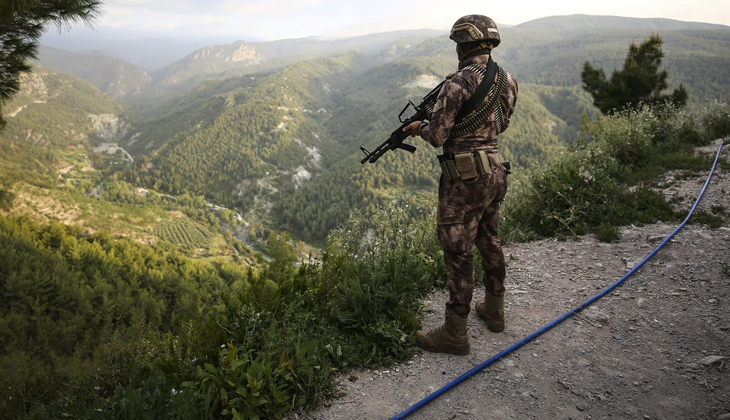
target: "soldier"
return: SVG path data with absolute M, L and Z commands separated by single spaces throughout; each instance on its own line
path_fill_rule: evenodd
M 459 62 L 458 71 L 447 76 L 428 122 L 416 121 L 403 129 L 413 136 L 419 135 L 434 147 L 443 147 L 444 154 L 439 156 L 443 173 L 440 180 L 437 219 L 439 243 L 443 249 L 450 297 L 446 305 L 444 324 L 427 332 L 417 331 L 416 342 L 427 351 L 464 355 L 469 353 L 470 349 L 467 333 L 467 322 L 474 285 L 474 265 L 472 249 L 475 243 L 482 257 L 483 279 L 486 288 L 485 299 L 477 300 L 475 307 L 479 316 L 485 320 L 489 331 L 500 332 L 504 330 L 505 262 L 498 234 L 500 218 L 500 204 L 506 194 L 508 169 L 498 161 L 498 135 L 508 127 L 515 106 L 518 88 L 516 80 L 491 60 L 491 50 L 499 45 L 500 37 L 495 21 L 483 15 L 468 15 L 457 20 L 451 30 L 450 38 L 455 41 Z

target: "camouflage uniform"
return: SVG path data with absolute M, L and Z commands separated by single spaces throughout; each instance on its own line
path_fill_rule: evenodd
M 439 200 L 437 218 L 439 242 L 444 252 L 450 298 L 446 305 L 447 313 L 460 317 L 468 317 L 474 285 L 474 266 L 472 249 L 474 242 L 481 253 L 485 288 L 494 296 L 503 296 L 505 292 L 504 283 L 506 273 L 504 257 L 500 244 L 498 233 L 500 218 L 500 203 L 504 199 L 507 187 L 507 173 L 497 158 L 498 146 L 498 135 L 508 127 L 515 106 L 518 89 L 517 81 L 508 73 L 507 83 L 501 94 L 500 101 L 503 112 L 503 121 L 501 129 L 493 116 L 477 129 L 458 138 L 450 139 L 449 135 L 456 116 L 463 103 L 475 92 L 482 79 L 482 75 L 464 68 L 472 64 L 487 66 L 489 55 L 482 53 L 465 58 L 459 64 L 459 71 L 448 76 L 437 101 L 430 122 L 421 124 L 420 131 L 421 137 L 435 147 L 443 146 L 444 152 L 463 153 L 487 150 L 491 168 L 491 174 L 464 181 L 460 180 L 447 181 L 442 175 L 439 186 Z

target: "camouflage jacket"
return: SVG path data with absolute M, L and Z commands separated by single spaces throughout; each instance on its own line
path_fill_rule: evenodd
M 423 139 L 435 147 L 444 147 L 444 152 L 461 153 L 480 150 L 498 152 L 497 138 L 508 126 L 515 107 L 518 90 L 517 80 L 508 74 L 506 85 L 502 92 L 500 100 L 503 112 L 503 124 L 500 131 L 493 115 L 479 128 L 458 138 L 449 139 L 450 132 L 455 122 L 455 118 L 463 103 L 467 101 L 476 90 L 483 78 L 479 73 L 463 69 L 472 64 L 477 64 L 486 68 L 490 55 L 484 54 L 468 57 L 459 63 L 459 71 L 448 75 L 434 107 L 432 117 L 427 124 L 422 124 L 420 134 Z M 488 101 L 488 95 L 480 107 Z

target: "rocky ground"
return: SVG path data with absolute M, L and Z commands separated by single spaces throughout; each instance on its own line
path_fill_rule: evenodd
M 690 223 L 647 263 L 612 292 L 589 307 L 465 381 L 408 418 L 423 419 L 730 419 L 730 266 L 730 226 L 715 229 Z M 469 318 L 471 353 L 467 356 L 421 353 L 406 363 L 375 370 L 352 371 L 339 377 L 338 386 L 345 396 L 312 413 L 291 416 L 300 419 L 390 419 L 440 388 L 583 302 L 621 278 L 676 228 L 676 224 L 658 224 L 623 227 L 621 241 L 613 244 L 601 243 L 592 235 L 569 241 L 550 240 L 505 246 L 504 250 L 509 259 L 506 307 L 507 330 L 502 333 L 491 333 L 473 311 Z M 707 174 L 686 178 L 680 173 L 666 174 L 667 194 L 684 197 L 677 208 L 689 209 L 703 186 Z M 699 208 L 711 213 L 712 205 L 730 209 L 730 174 L 718 169 Z M 428 298 L 424 328 L 440 325 L 447 295 L 439 291 Z M 698 152 L 715 154 L 718 145 Z M 725 147 L 721 158 L 728 159 L 730 147 Z M 483 289 L 475 291 L 475 299 L 483 296 Z

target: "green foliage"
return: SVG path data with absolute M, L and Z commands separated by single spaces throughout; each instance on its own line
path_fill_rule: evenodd
M 39 186 L 49 188 L 55 186 L 55 180 L 50 175 L 51 169 L 58 161 L 57 155 L 54 151 L 41 147 L 33 145 L 13 142 L 1 137 L 0 138 L 0 184 L 8 188 L 20 181 Z M 5 130 L 5 134 L 10 130 Z
M 16 114 L 7 118 L 7 127 L 2 133 L 2 138 L 25 148 L 31 145 L 54 149 L 90 143 L 86 136 L 92 136 L 100 127 L 93 128 L 91 116 L 98 117 L 102 114 L 112 114 L 121 118 L 121 123 L 128 122 L 133 115 L 126 105 L 103 94 L 99 90 L 85 82 L 67 74 L 52 71 L 36 66 L 33 72 L 22 77 L 24 88 L 5 105 L 5 110 Z
M 320 136 L 325 130 L 311 114 L 329 105 L 325 89 L 354 68 L 349 66 L 354 54 L 295 64 L 271 75 L 237 78 L 223 82 L 219 81 L 208 82 L 189 94 L 181 104 L 142 127 L 142 133 L 130 151 L 134 154 L 147 152 L 149 146 L 162 147 L 154 156 L 142 159 L 128 175 L 127 179 L 138 179 L 146 185 L 176 194 L 185 192 L 205 195 L 218 203 L 242 207 L 251 206 L 260 193 L 267 193 L 261 199 L 277 198 L 277 190 L 294 188 L 290 172 L 301 166 L 313 171 L 321 171 L 318 162 L 312 163 L 308 148 L 314 150 L 336 147 Z M 252 187 L 260 180 L 271 186 L 262 190 Z
M 510 193 L 503 207 L 505 221 L 502 225 L 503 237 L 523 240 L 560 235 L 579 235 L 593 231 L 606 240 L 615 238 L 612 227 L 628 224 L 677 219 L 664 197 L 644 183 L 669 169 L 705 167 L 710 163 L 707 159 L 692 157 L 692 145 L 702 145 L 715 138 L 717 121 L 726 121 L 728 114 L 727 108 L 715 108 L 697 117 L 670 107 L 644 107 L 639 110 L 622 112 L 598 120 L 591 133 L 593 138 L 590 144 L 580 141 L 572 148 L 565 151 L 558 160 L 545 167 L 535 167 L 525 176 L 512 183 Z M 645 184 L 631 187 L 630 182 Z
M 690 223 L 697 224 L 707 225 L 711 228 L 715 229 L 725 225 L 725 219 L 719 215 L 713 214 L 705 211 L 699 210 L 695 212 L 690 220 Z
M 188 248 L 208 248 L 211 238 L 215 235 L 206 228 L 186 218 L 181 217 L 171 219 L 158 223 L 155 227 L 154 234 L 162 240 L 181 245 Z
M 291 238 L 286 233 L 279 239 L 273 230 L 269 236 L 268 240 L 269 246 L 269 253 L 272 259 L 268 267 L 267 276 L 277 284 L 292 278 L 295 273 L 295 267 L 294 265 L 297 261 L 297 257 L 290 245 Z
M 3 1 L 0 5 L 0 69 L 0 113 L 5 104 L 20 90 L 19 76 L 32 70 L 28 60 L 36 58 L 38 45 L 45 25 L 52 24 L 70 27 L 73 23 L 83 22 L 88 24 L 92 22 L 99 16 L 101 3 L 97 0 L 62 0 L 49 4 L 17 0 Z M 0 131 L 5 126 L 5 122 L 0 114 Z
M 198 407 L 208 405 L 211 411 L 219 411 L 220 415 L 237 419 L 278 419 L 293 408 L 304 406 L 308 399 L 306 385 L 320 368 L 314 351 L 318 343 L 314 340 L 300 345 L 289 358 L 285 351 L 278 356 L 270 351 L 261 352 L 253 359 L 247 354 L 239 354 L 238 349 L 230 343 L 220 352 L 220 361 L 217 367 L 212 364 L 206 363 L 204 368 L 198 366 L 194 381 L 189 381 L 182 384 L 197 402 Z M 208 395 L 220 396 L 216 401 L 208 401 Z
M 15 198 L 15 194 L 6 190 L 0 189 L 0 209 L 8 211 L 12 208 L 13 202 Z
M 596 235 L 599 241 L 609 243 L 613 242 L 617 242 L 620 240 L 621 236 L 617 228 L 608 223 L 604 222 L 599 225 L 596 230 Z
M 346 254 L 349 262 L 342 281 L 338 286 L 334 304 L 334 313 L 343 328 L 357 338 L 360 353 L 366 363 L 381 364 L 403 359 L 410 354 L 415 332 L 420 327 L 415 315 L 419 308 L 418 297 L 445 283 L 446 276 L 442 253 L 437 244 L 433 213 L 425 213 L 416 206 L 413 198 L 407 198 L 378 209 L 372 217 L 365 217 L 357 212 L 343 225 L 332 232 L 329 245 Z
M 730 134 L 730 113 L 728 112 L 726 104 L 720 105 L 718 103 L 714 103 L 701 114 L 701 123 L 708 136 L 711 138 L 727 138 Z
M 218 268 L 192 261 L 176 252 L 156 249 L 124 239 L 114 239 L 104 232 L 82 237 L 79 228 L 59 224 L 39 225 L 23 217 L 0 217 L 0 309 L 0 365 L 2 369 L 4 404 L 11 403 L 6 412 L 24 412 L 34 403 L 41 408 L 61 390 L 64 383 L 72 385 L 68 391 L 88 392 L 89 383 L 110 391 L 125 380 L 134 380 L 150 356 L 148 337 L 133 325 L 148 325 L 156 331 L 171 331 L 178 319 L 203 320 L 217 313 L 224 306 L 218 295 L 244 286 L 246 273 L 222 266 Z M 89 357 L 99 364 L 99 370 L 81 369 Z
M 0 218 L 0 237 L 3 266 L 0 270 L 2 281 L 0 324 L 6 352 L 11 348 L 31 350 L 36 346 L 62 355 L 91 354 L 102 333 L 116 324 L 129 325 L 137 321 L 151 324 L 164 331 L 171 329 L 176 318 L 201 319 L 221 304 L 216 294 L 229 288 L 213 268 L 188 260 L 174 251 L 166 253 L 125 239 L 112 239 L 108 234 L 100 233 L 86 237 L 80 236 L 79 228 L 53 223 L 46 226 L 38 226 L 27 219 L 12 217 Z M 175 296 L 183 291 L 185 296 Z
M 84 312 L 74 309 L 65 292 L 40 279 L 39 285 L 49 296 L 16 286 L 12 312 L 2 314 L 3 330 L 17 335 L 1 337 L 10 347 L 0 349 L 0 409 L 12 417 L 141 418 L 158 419 L 281 418 L 293 409 L 312 406 L 334 393 L 333 371 L 405 360 L 414 348 L 413 336 L 420 325 L 416 317 L 418 297 L 445 283 L 445 269 L 436 239 L 433 213 L 418 211 L 410 199 L 380 207 L 371 219 L 355 213 L 330 240 L 329 251 L 273 283 L 266 270 L 259 272 L 230 265 L 209 267 L 191 262 L 174 253 L 97 235 L 87 238 L 58 225 L 40 226 L 25 219 L 3 219 L 3 237 L 27 238 L 26 248 L 46 254 L 51 261 L 71 258 L 69 266 L 32 272 L 54 271 L 84 281 L 88 272 L 100 278 L 120 278 L 104 289 L 107 297 L 93 297 L 95 287 L 69 283 L 67 289 L 89 294 L 94 299 L 84 305 L 100 318 L 104 317 L 96 302 L 110 302 L 114 325 L 85 326 L 81 329 L 97 336 L 96 340 L 80 341 L 66 349 L 56 345 L 72 338 L 53 336 L 59 325 L 73 326 L 83 321 Z M 208 277 L 197 287 L 209 294 L 222 293 L 222 301 L 199 299 L 195 304 L 198 314 L 186 313 L 178 304 L 195 298 L 199 289 L 191 288 L 189 278 Z M 145 305 L 153 305 L 161 298 L 180 315 L 169 321 L 145 317 Z M 125 296 L 126 302 L 142 305 L 130 321 L 120 312 L 124 302 L 116 298 L 123 290 L 139 291 L 136 298 Z M 166 270 L 162 276 L 169 280 L 162 296 L 143 286 L 153 284 L 145 273 L 157 276 L 156 267 Z M 291 250 L 284 236 L 277 243 L 284 265 L 291 264 Z M 2 272 L 3 278 L 16 279 L 23 275 L 11 258 L 8 272 Z M 92 240 L 107 251 L 91 255 L 82 245 Z M 65 308 L 66 313 L 44 315 L 53 308 Z M 11 322 L 24 330 L 25 336 L 7 327 Z M 13 243 L 3 257 L 21 248 Z M 76 254 L 88 255 L 84 261 L 72 260 Z M 48 338 L 47 342 L 30 333 L 34 330 Z M 133 279 L 125 274 L 125 266 L 134 271 Z M 40 264 L 25 257 L 29 268 Z M 8 308 L 7 296 L 2 296 L 2 308 Z M 64 305 L 52 299 L 66 300 Z
M 503 42 L 494 52 L 496 61 L 510 70 L 520 83 L 530 83 L 552 86 L 576 86 L 581 84 L 581 73 L 587 59 L 596 69 L 601 68 L 608 72 L 621 67 L 627 56 L 626 44 L 629 39 L 642 39 L 658 29 L 662 37 L 663 62 L 669 74 L 667 81 L 669 85 L 678 86 L 681 82 L 689 94 L 689 108 L 696 112 L 703 104 L 717 100 L 722 103 L 730 101 L 730 90 L 724 69 L 730 64 L 727 45 L 730 40 L 730 32 L 716 26 L 687 24 L 688 28 L 665 25 L 660 26 L 644 25 L 650 20 L 635 20 L 627 25 L 584 27 L 575 31 L 565 30 L 574 24 L 558 24 L 547 30 L 529 30 L 521 24 L 517 27 L 501 29 Z M 572 16 L 565 20 L 580 20 L 583 25 L 582 17 Z
M 129 420 L 139 419 L 144 420 L 153 420 L 167 418 L 165 409 L 172 397 L 173 399 L 174 382 L 166 381 L 156 377 L 152 377 L 142 381 L 139 387 L 129 387 L 125 389 L 121 384 L 117 386 L 114 395 L 107 399 L 100 399 L 95 402 L 94 407 L 85 413 L 85 417 L 102 420 L 120 419 Z
M 660 93 L 668 87 L 666 80 L 668 75 L 666 70 L 659 72 L 661 61 L 664 55 L 661 49 L 662 40 L 657 34 L 653 34 L 638 47 L 634 41 L 630 46 L 623 70 L 614 70 L 610 80 L 606 80 L 605 74 L 602 69 L 595 70 L 587 60 L 581 76 L 585 89 L 593 96 L 595 106 L 605 114 L 629 108 L 636 109 L 642 104 L 655 105 L 668 102 L 680 107 L 687 102 L 688 94 L 685 88 L 681 85 L 669 95 Z

